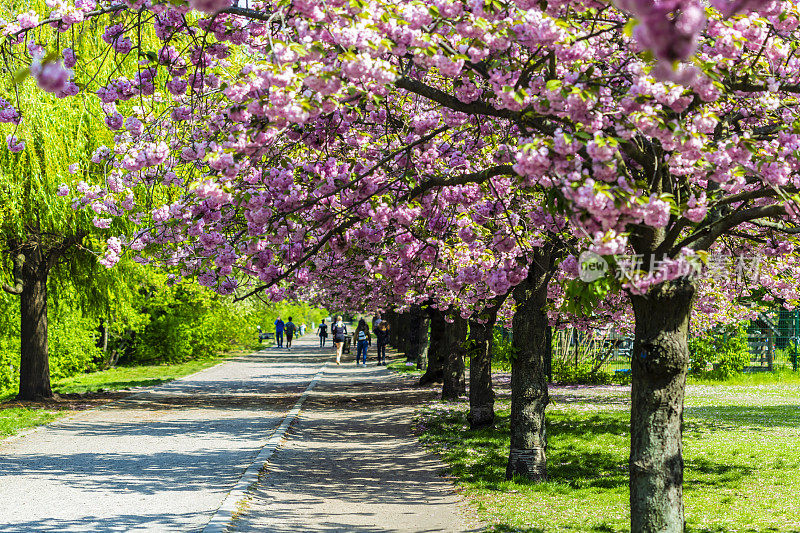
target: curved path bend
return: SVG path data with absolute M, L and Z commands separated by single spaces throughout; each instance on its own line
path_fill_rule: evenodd
M 292 352 L 276 348 L 233 359 L 204 371 L 131 396 L 117 402 L 51 424 L 20 438 L 0 442 L 0 531 L 202 531 L 214 517 L 219 531 L 220 505 L 234 497 L 237 511 L 220 529 L 229 531 L 392 532 L 445 532 L 478 530 L 465 521 L 466 509 L 447 482 L 436 476 L 442 465 L 422 450 L 410 433 L 410 420 L 416 393 L 380 366 L 355 367 L 350 359 L 341 366 L 323 364 L 331 359 L 330 351 L 316 348 L 317 340 L 310 335 L 296 341 Z M 254 484 L 242 495 L 234 490 L 245 472 L 260 468 L 257 458 L 317 373 L 324 368 L 298 416 Z

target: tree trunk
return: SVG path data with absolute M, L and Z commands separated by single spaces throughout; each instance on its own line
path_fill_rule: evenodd
M 545 409 L 549 401 L 545 362 L 551 349 L 547 336 L 548 320 L 545 310 L 548 283 L 553 266 L 553 254 L 549 248 L 539 248 L 536 252 L 529 268 L 528 278 L 514 289 L 513 293 L 517 308 L 512 321 L 513 329 L 512 345 L 515 353 L 512 366 L 511 444 L 506 477 L 522 476 L 535 481 L 542 481 L 547 479 Z
M 430 306 L 429 310 L 430 322 L 430 341 L 427 356 L 427 365 L 426 372 L 420 377 L 419 384 L 424 385 L 436 382 L 441 382 L 443 378 L 444 366 L 444 340 L 443 336 L 446 325 L 443 312 Z
M 428 342 L 428 337 L 429 319 L 426 312 L 422 310 L 421 306 L 415 304 L 411 306 L 409 313 L 409 348 L 406 354 L 406 361 L 416 363 L 417 369 L 422 367 L 421 361 L 425 354 Z
M 645 296 L 631 296 L 635 318 L 635 336 L 632 360 L 632 386 L 630 480 L 631 531 L 640 532 L 683 533 L 685 524 L 682 497 L 683 469 L 682 446 L 682 422 L 685 385 L 689 359 L 687 339 L 690 314 L 695 288 L 689 281 L 682 280 L 664 283 L 653 288 Z
M 408 312 L 397 314 L 397 342 L 396 349 L 405 354 L 407 353 L 409 344 L 408 341 L 409 330 L 408 323 Z
M 553 383 L 552 374 L 552 355 L 553 357 L 552 348 L 552 326 L 548 324 L 546 335 L 546 342 L 549 348 L 546 352 L 545 368 L 545 372 L 547 377 L 547 383 Z
M 492 319 L 483 325 L 475 320 L 469 320 L 468 354 L 470 359 L 470 374 L 469 389 L 470 409 L 468 419 L 472 429 L 490 426 L 494 424 L 494 402 L 495 396 L 492 386 L 491 364 L 492 358 L 492 329 L 496 320 Z
M 464 358 L 466 354 L 467 321 L 456 312 L 452 323 L 447 323 L 445 329 L 442 400 L 456 400 L 466 393 L 465 366 Z
M 100 336 L 97 342 L 97 347 L 101 349 L 105 354 L 108 350 L 108 328 L 105 319 L 100 318 L 99 330 Z
M 38 248 L 25 250 L 25 261 L 20 273 L 24 284 L 20 295 L 21 323 L 21 355 L 19 393 L 17 398 L 21 400 L 35 400 L 53 397 L 50 380 L 48 343 L 47 302 L 47 291 L 48 265 L 40 250 Z
M 394 311 L 390 309 L 383 314 L 383 320 L 386 320 L 389 326 L 389 336 L 388 340 L 390 345 L 396 348 L 397 336 L 396 332 L 397 324 L 397 315 Z

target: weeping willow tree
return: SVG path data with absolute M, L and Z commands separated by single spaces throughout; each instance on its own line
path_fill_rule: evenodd
M 67 172 L 70 164 L 88 161 L 96 147 L 107 139 L 107 133 L 86 99 L 61 100 L 24 85 L 18 88 L 24 111 L 24 122 L 15 134 L 25 142 L 25 149 L 17 154 L 0 148 L 0 247 L 3 251 L 5 274 L 10 281 L 3 284 L 4 291 L 20 296 L 21 334 L 20 385 L 18 398 L 27 400 L 51 397 L 48 351 L 47 292 L 51 274 L 66 277 L 77 270 L 86 272 L 96 270 L 96 256 L 90 251 L 106 231 L 95 228 L 90 213 L 73 209 L 69 199 L 56 195 L 59 185 L 74 178 Z
M 97 264 L 97 254 L 106 238 L 126 232 L 117 220 L 109 229 L 99 229 L 93 224 L 94 212 L 72 209 L 71 198 L 57 195 L 60 184 L 73 182 L 78 179 L 101 184 L 102 174 L 90 161 L 93 153 L 101 145 L 110 144 L 111 136 L 103 121 L 104 114 L 96 98 L 90 95 L 61 99 L 40 90 L 32 79 L 24 79 L 17 70 L 26 63 L 8 55 L 3 51 L 3 68 L 15 71 L 16 84 L 0 89 L 0 95 L 15 104 L 21 111 L 22 121 L 19 125 L 7 124 L 0 126 L 0 139 L 13 134 L 26 145 L 22 151 L 14 153 L 6 146 L 0 146 L 0 262 L 5 280 L 2 290 L 20 297 L 21 337 L 19 399 L 32 400 L 51 397 L 48 342 L 48 287 L 65 287 L 85 305 L 103 308 L 113 296 L 114 278 L 123 276 L 118 272 L 108 272 Z M 103 65 L 99 70 L 125 69 L 124 63 L 104 55 L 99 29 L 83 36 L 76 51 L 84 61 L 95 61 Z M 0 7 L 18 11 L 22 4 L 32 7 L 40 0 L 29 1 L 0 0 Z M 42 43 L 57 42 L 50 27 L 43 27 L 38 40 Z M 95 90 L 90 80 L 75 80 L 87 82 L 86 92 Z M 77 175 L 70 173 L 69 166 L 77 163 Z M 58 55 L 59 49 L 46 51 Z

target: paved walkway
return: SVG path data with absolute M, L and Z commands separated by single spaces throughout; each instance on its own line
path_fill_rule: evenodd
M 314 337 L 297 339 L 293 352 L 275 349 L 235 359 L 186 378 L 52 424 L 16 440 L 0 443 L 0 531 L 201 531 L 325 361 L 330 359 L 330 352 L 317 349 Z M 270 465 L 249 493 L 250 501 L 234 524 L 236 531 L 465 531 L 458 500 L 447 483 L 435 475 L 442 466 L 422 452 L 408 432 L 408 393 L 398 389 L 400 379 L 375 366 L 357 369 L 352 363 L 328 368 L 289 433 L 287 443 L 272 456 Z
M 411 433 L 410 423 L 413 413 L 414 396 L 430 396 L 429 391 L 413 391 L 403 384 L 401 378 L 372 363 L 366 368 L 348 364 L 329 368 L 308 399 L 287 443 L 273 456 L 259 483 L 251 490 L 245 510 L 234 522 L 233 531 L 357 533 L 392 532 L 450 532 L 470 530 L 462 517 L 465 513 L 460 500 L 453 492 L 453 487 L 439 476 L 443 466 L 423 450 Z

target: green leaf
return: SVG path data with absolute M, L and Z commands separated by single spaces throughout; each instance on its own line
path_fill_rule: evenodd
M 547 81 L 546 86 L 547 90 L 551 91 L 555 91 L 562 87 L 563 84 L 562 80 L 557 79 L 554 79 Z
M 16 71 L 13 78 L 13 84 L 18 85 L 25 81 L 31 74 L 30 69 L 26 67 Z
M 623 29 L 623 34 L 628 37 L 631 37 L 633 33 L 634 28 L 639 24 L 639 20 L 631 18 L 624 26 Z

